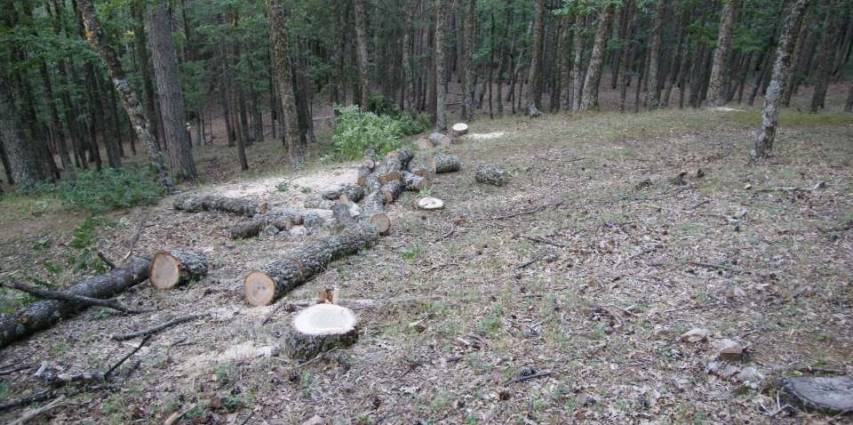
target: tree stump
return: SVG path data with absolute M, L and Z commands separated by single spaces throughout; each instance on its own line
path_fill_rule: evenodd
M 334 304 L 318 304 L 306 308 L 297 313 L 291 323 L 291 327 L 285 335 L 284 348 L 285 353 L 291 358 L 304 361 L 312 358 L 330 349 L 349 347 L 357 341 L 358 337 L 357 319 L 355 315 L 350 309 Z
M 442 209 L 444 206 L 444 202 L 440 199 L 432 197 L 425 197 L 418 200 L 417 203 L 418 208 L 426 210 L 433 210 Z
M 197 251 L 185 250 L 173 250 L 169 251 L 161 251 L 155 255 L 149 270 L 149 279 L 153 286 L 158 289 L 170 289 L 182 284 L 199 279 L 206 275 L 208 271 L 208 258 L 202 253 Z
M 497 186 L 502 186 L 509 182 L 510 177 L 509 173 L 502 169 L 491 165 L 483 165 L 478 167 L 475 174 L 475 178 L 477 182 Z
M 464 123 L 455 123 L 451 128 L 451 134 L 454 138 L 462 136 L 468 133 L 469 129 L 468 125 Z
M 461 168 L 461 163 L 458 157 L 448 154 L 438 153 L 433 157 L 432 166 L 433 172 L 437 174 L 442 173 L 446 173 L 459 171 Z

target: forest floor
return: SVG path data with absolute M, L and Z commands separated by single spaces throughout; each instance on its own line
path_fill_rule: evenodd
M 279 302 L 313 299 L 320 288 L 335 287 L 341 299 L 370 299 L 373 306 L 357 310 L 362 328 L 359 343 L 300 365 L 279 353 L 280 336 L 292 313 L 270 307 L 250 307 L 243 299 L 241 277 L 302 242 L 297 237 L 268 237 L 232 243 L 226 230 L 240 219 L 217 213 L 186 214 L 172 210 L 168 197 L 157 205 L 107 214 L 96 229 L 97 248 L 112 258 L 123 258 L 137 233 L 136 253 L 192 246 L 208 253 L 213 267 L 207 278 L 181 289 L 162 293 L 143 283 L 119 298 L 128 305 L 157 308 L 156 312 L 126 317 L 95 308 L 0 352 L 0 365 L 21 364 L 31 368 L 0 377 L 0 399 L 16 398 L 42 388 L 32 374 L 43 360 L 76 370 L 108 366 L 140 342 L 115 343 L 108 335 L 139 329 L 190 313 L 209 313 L 209 318 L 158 333 L 138 354 L 139 368 L 109 388 L 74 394 L 41 419 L 56 423 L 160 423 L 177 411 L 183 423 L 298 424 L 315 417 L 315 424 L 510 423 L 526 424 L 597 423 L 842 423 L 844 419 L 780 409 L 772 384 L 776 378 L 817 368 L 853 373 L 853 234 L 853 121 L 849 115 L 784 113 L 774 157 L 764 165 L 748 165 L 747 155 L 759 117 L 758 111 L 701 109 L 630 114 L 550 115 L 535 120 L 513 117 L 472 122 L 472 131 L 492 137 L 469 137 L 448 149 L 463 160 L 463 171 L 433 178 L 428 193 L 445 201 L 445 210 L 422 212 L 412 207 L 417 195 L 409 192 L 389 208 L 394 230 L 367 251 L 332 264 L 329 269 Z M 47 281 L 68 281 L 62 266 L 75 255 L 68 242 L 85 216 L 65 211 L 51 199 L 17 198 L 0 203 L 0 275 L 24 270 Z M 318 165 L 291 175 L 279 169 L 280 145 L 270 141 L 251 147 L 249 155 L 267 162 L 254 173 L 229 182 L 212 176 L 224 167 L 215 147 L 200 153 L 199 166 L 212 182 L 201 189 L 291 206 L 309 193 L 356 178 L 354 164 Z M 735 376 L 707 370 L 720 339 L 736 340 L 750 354 Z M 474 168 L 483 162 L 500 165 L 513 173 L 511 184 L 501 188 L 474 183 Z M 695 327 L 709 330 L 709 342 L 684 342 L 678 337 Z M 12 421 L 21 411 L 0 415 L 0 422 Z M 536 371 L 535 380 L 512 379 Z

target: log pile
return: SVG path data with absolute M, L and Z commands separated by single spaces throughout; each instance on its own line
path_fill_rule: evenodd
M 238 198 L 232 198 L 216 195 L 201 195 L 192 193 L 188 193 L 175 198 L 173 205 L 175 209 L 187 212 L 214 211 L 223 212 L 250 217 L 261 214 L 265 214 L 268 210 L 268 204 L 264 202 L 260 202 Z
M 59 321 L 72 317 L 88 306 L 87 304 L 52 299 L 34 302 L 12 314 L 0 314 L 0 348 L 5 347 L 17 340 L 22 339 L 34 333 L 48 328 Z M 144 281 L 148 278 L 151 259 L 143 257 L 133 257 L 126 266 L 116 268 L 104 274 L 86 279 L 70 287 L 66 292 L 69 294 L 83 297 L 105 299 L 113 297 L 131 287 Z

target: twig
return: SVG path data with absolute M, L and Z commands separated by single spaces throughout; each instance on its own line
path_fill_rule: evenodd
M 50 299 L 82 304 L 88 306 L 98 306 L 113 309 L 128 314 L 139 314 L 154 311 L 152 310 L 138 310 L 130 309 L 111 299 L 101 299 L 75 295 L 63 292 L 53 291 L 34 287 L 21 283 L 13 283 L 6 285 L 1 285 L 8 288 L 15 289 L 42 298 Z
M 559 243 L 557 242 L 542 238 L 533 236 L 526 236 L 525 238 L 531 241 L 545 244 L 557 247 L 565 248 L 569 248 L 569 246 L 564 244 Z
M 1 412 L 18 407 L 28 405 L 32 403 L 43 401 L 53 397 L 53 390 L 44 390 L 44 391 L 37 393 L 15 400 L 10 401 L 0 404 L 0 412 Z
M 507 381 L 504 385 L 506 385 L 514 383 L 523 382 L 544 377 L 549 377 L 552 373 L 549 371 L 543 371 L 545 372 L 540 372 L 529 375 L 523 376 L 517 376 Z
M 456 229 L 456 225 L 457 224 L 453 223 L 450 230 L 449 231 L 438 238 L 433 241 L 435 242 L 439 242 L 453 235 Z
M 7 375 L 24 370 L 30 369 L 33 366 L 29 365 L 24 364 L 26 365 L 15 366 L 11 366 L 11 367 L 0 370 L 0 376 Z
M 146 221 L 147 217 L 143 215 L 142 219 L 140 221 L 135 234 L 129 243 L 128 252 L 122 259 L 122 263 L 123 262 L 130 258 L 134 250 L 135 246 L 138 241 L 140 237 Z
M 147 335 L 143 339 L 138 346 L 127 354 L 122 358 L 108 370 L 104 374 L 104 379 L 108 380 L 111 374 L 119 367 L 129 358 L 131 357 L 143 347 L 150 339 L 153 335 Z
M 112 261 L 102 252 L 101 251 L 97 251 L 97 255 L 111 270 L 116 268 L 116 264 Z
M 516 267 L 516 270 L 521 270 L 543 259 L 549 255 L 547 253 L 543 253 L 536 257 L 523 263 Z
M 263 320 L 261 323 L 262 326 L 268 323 L 272 318 L 279 311 L 287 305 L 289 304 L 285 302 L 280 302 Z
M 61 395 L 49 403 L 43 406 L 33 409 L 22 414 L 19 418 L 9 424 L 12 425 L 22 425 L 42 414 L 60 405 L 65 399 L 65 395 Z
M 152 335 L 159 332 L 174 326 L 201 318 L 207 316 L 206 314 L 195 314 L 174 319 L 154 327 L 121 335 L 113 335 L 112 338 L 117 341 L 123 341 L 139 337 Z

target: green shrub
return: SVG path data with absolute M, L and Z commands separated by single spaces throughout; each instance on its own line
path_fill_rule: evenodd
M 363 112 L 356 106 L 339 106 L 335 108 L 337 113 L 335 129 L 333 136 L 333 151 L 330 159 L 337 160 L 352 160 L 360 158 L 366 150 L 371 149 L 381 155 L 398 148 L 402 145 L 402 137 L 422 132 L 425 128 L 423 119 L 414 118 L 407 114 L 400 114 L 396 117 L 391 115 L 378 115 L 372 112 Z
M 109 168 L 101 171 L 90 170 L 82 172 L 78 175 L 76 180 L 71 180 L 60 183 L 56 189 L 57 196 L 66 205 L 73 208 L 89 210 L 94 213 L 99 213 L 110 210 L 154 203 L 164 194 L 163 188 L 157 184 L 151 174 L 144 170 L 130 168 L 117 170 Z

